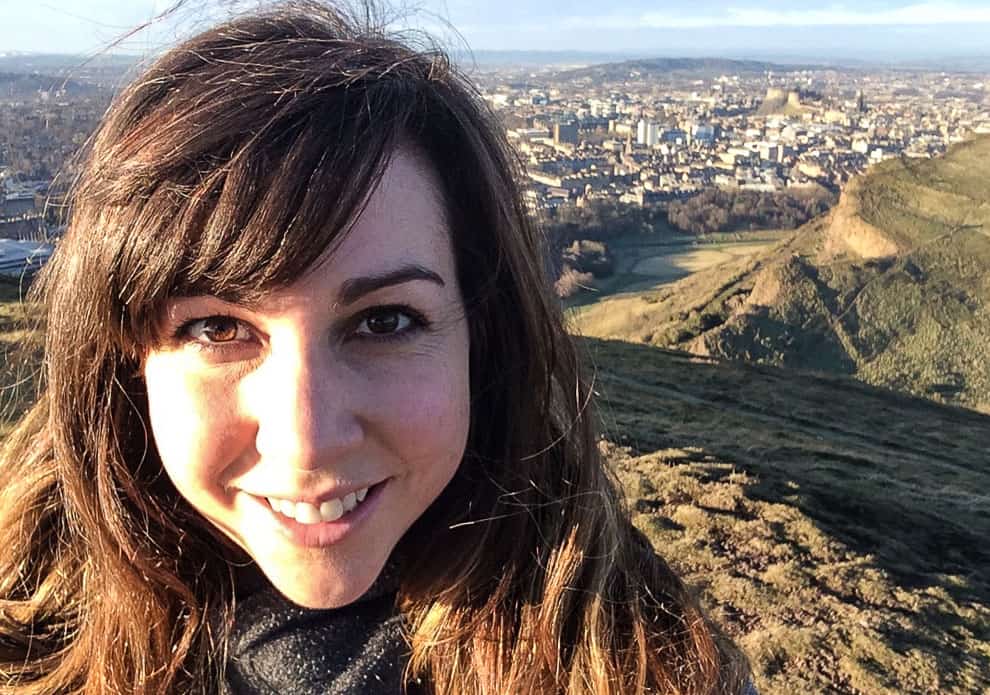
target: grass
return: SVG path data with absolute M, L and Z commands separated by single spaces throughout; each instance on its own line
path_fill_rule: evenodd
M 43 349 L 41 336 L 33 326 L 36 312 L 31 306 L 21 301 L 25 288 L 11 281 L 0 280 L 0 437 L 4 436 L 13 424 L 35 400 L 39 381 L 38 367 L 41 362 Z
M 990 417 L 869 387 L 852 380 L 715 361 L 618 341 L 583 339 L 582 346 L 589 363 L 595 365 L 606 457 L 626 490 L 634 522 L 698 592 L 714 617 L 730 632 L 750 657 L 761 695 L 804 693 L 976 693 L 990 689 L 990 550 L 984 541 L 990 534 L 990 467 L 985 443 L 990 439 Z M 0 341 L 4 346 L 4 379 L 19 386 L 5 388 L 4 430 L 33 397 L 40 346 L 38 335 L 21 329 L 33 310 L 19 302 L 14 289 L 0 286 Z
M 655 290 L 697 272 L 771 247 L 792 235 L 794 231 L 767 230 L 741 233 L 726 233 L 697 238 L 685 237 L 673 240 L 654 240 L 642 235 L 635 235 L 610 241 L 609 247 L 616 257 L 616 271 L 614 275 L 598 280 L 593 291 L 581 293 L 565 301 L 565 307 L 579 315 L 586 308 L 612 297 Z
M 990 417 L 871 387 L 849 379 L 709 360 L 619 341 L 585 339 L 586 351 L 598 367 L 596 380 L 607 441 L 602 444 L 628 494 L 635 522 L 698 591 L 716 618 L 727 627 L 751 658 L 760 693 L 977 693 L 990 689 L 990 552 L 984 540 L 990 532 L 990 457 L 987 453 Z

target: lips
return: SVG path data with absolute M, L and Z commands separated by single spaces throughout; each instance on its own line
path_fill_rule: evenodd
M 336 521 L 356 508 L 364 501 L 370 488 L 365 487 L 339 498 L 328 499 L 318 504 L 302 501 L 296 501 L 271 497 L 266 498 L 272 510 L 281 515 L 304 525 L 310 525 Z
M 275 523 L 275 529 L 294 546 L 316 548 L 334 545 L 353 533 L 375 515 L 380 502 L 390 486 L 390 478 L 366 488 L 355 490 L 341 497 L 328 499 L 318 497 L 305 501 L 249 495 L 252 502 L 266 512 Z M 363 499 L 358 499 L 358 492 L 362 493 Z M 345 509 L 345 504 L 349 506 L 353 503 L 351 509 Z M 326 521 L 321 509 L 327 513 Z

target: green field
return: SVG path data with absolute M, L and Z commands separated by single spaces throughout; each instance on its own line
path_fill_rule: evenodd
M 596 280 L 594 290 L 581 293 L 564 301 L 565 308 L 579 313 L 605 299 L 657 289 L 675 282 L 692 274 L 718 265 L 734 259 L 751 255 L 767 249 L 791 235 L 794 230 L 768 230 L 740 233 L 721 233 L 698 238 L 677 238 L 658 241 L 639 235 L 611 240 L 608 245 L 616 260 L 616 271 L 612 276 Z

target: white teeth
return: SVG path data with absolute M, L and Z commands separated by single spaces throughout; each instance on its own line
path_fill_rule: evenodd
M 297 502 L 295 505 L 295 520 L 303 524 L 314 524 L 322 521 L 319 509 L 315 505 L 304 502 Z
M 345 510 L 341 500 L 337 499 L 333 499 L 326 502 L 322 503 L 319 510 L 322 520 L 326 522 L 334 521 L 338 519 L 344 514 Z
M 302 524 L 308 525 L 323 522 L 332 522 L 354 509 L 361 502 L 366 498 L 369 488 L 366 487 L 348 494 L 342 498 L 334 499 L 324 502 L 319 506 L 306 502 L 296 502 L 270 497 L 266 498 L 273 510 Z

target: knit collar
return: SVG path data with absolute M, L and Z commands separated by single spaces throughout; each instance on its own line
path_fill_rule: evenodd
M 234 623 L 228 640 L 228 659 L 225 676 L 225 693 L 232 695 L 293 695 L 363 693 L 402 693 L 403 674 L 408 658 L 408 647 L 403 635 L 404 620 L 395 607 L 400 575 L 397 564 L 390 561 L 368 591 L 352 604 L 336 609 L 308 609 L 290 603 L 257 571 L 238 577 L 238 598 L 234 612 Z

